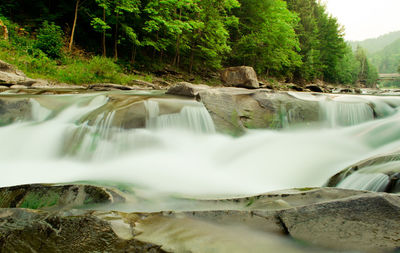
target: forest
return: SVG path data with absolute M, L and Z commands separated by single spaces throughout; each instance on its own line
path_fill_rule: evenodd
M 81 72 L 82 78 L 71 77 L 69 73 L 74 72 L 79 76 L 77 63 L 92 66 L 94 75 L 100 75 L 96 64 L 118 71 L 131 72 L 135 70 L 155 72 L 168 66 L 181 71 L 203 75 L 214 72 L 226 66 L 247 65 L 253 67 L 260 76 L 288 82 L 306 83 L 321 80 L 329 83 L 350 85 L 358 83 L 370 86 L 376 82 L 377 70 L 369 61 L 365 50 L 360 47 L 353 51 L 343 38 L 344 30 L 335 18 L 328 14 L 325 7 L 318 0 L 120 0 L 62 0 L 58 1 L 38 0 L 3 0 L 0 6 L 0 18 L 8 28 L 10 35 L 9 42 L 0 42 L 0 57 L 6 58 L 26 71 L 34 69 L 39 74 L 50 76 L 57 72 L 61 80 L 68 83 L 90 82 L 97 80 Z M 18 55 L 11 59 L 10 55 Z

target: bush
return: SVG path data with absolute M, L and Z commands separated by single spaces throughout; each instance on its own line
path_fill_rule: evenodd
M 39 49 L 45 53 L 49 57 L 53 59 L 58 59 L 62 57 L 63 37 L 63 33 L 60 27 L 51 22 L 50 24 L 46 21 L 44 21 L 41 28 L 39 29 L 36 42 L 35 44 L 35 48 Z

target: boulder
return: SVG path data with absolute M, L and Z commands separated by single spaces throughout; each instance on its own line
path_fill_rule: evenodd
M 206 85 L 200 85 L 194 84 L 187 82 L 180 82 L 171 87 L 167 90 L 166 94 L 183 96 L 192 97 L 197 97 L 200 91 L 208 90 L 210 87 Z
M 30 101 L 26 98 L 18 98 L 6 97 L 2 97 L 0 100 L 0 126 L 2 126 L 10 124 L 16 121 L 23 120 L 30 120 L 32 117 L 32 110 Z
M 126 198 L 116 189 L 86 185 L 50 185 L 34 184 L 32 185 L 24 185 L 12 187 L 0 188 L 0 208 L 18 208 L 41 209 L 57 209 L 57 210 L 74 208 L 86 205 L 101 204 L 107 204 L 123 202 Z
M 244 66 L 240 66 L 238 67 L 232 67 L 225 69 L 221 71 L 221 79 L 224 83 L 226 86 L 241 87 L 245 88 L 256 89 L 260 87 L 259 84 L 256 73 L 252 67 Z
M 399 237 L 400 225 L 399 221 L 400 213 L 400 196 L 395 195 L 371 193 L 362 195 L 294 208 L 285 210 L 279 213 L 279 217 L 283 223 L 287 230 L 288 234 L 297 240 L 305 241 L 321 247 L 339 250 L 360 250 L 366 252 L 388 252 L 397 249 L 400 245 Z
M 25 74 L 21 71 L 18 70 L 13 66 L 12 65 L 0 60 L 0 85 L 6 86 L 9 87 L 15 85 L 21 85 L 30 86 L 34 83 L 37 82 L 33 79 L 27 78 Z
M 65 253 L 84 252 L 164 252 L 159 246 L 133 239 L 127 239 L 115 232 L 110 222 L 108 222 L 94 215 L 90 212 L 51 212 L 37 211 L 25 209 L 0 209 L 0 252 L 61 252 Z

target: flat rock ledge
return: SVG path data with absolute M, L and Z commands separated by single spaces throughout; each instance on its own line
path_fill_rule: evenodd
M 106 204 L 115 201 L 126 201 L 123 193 L 116 189 L 84 185 L 27 185 L 0 189 L 1 202 L 0 217 L 0 252 L 211 252 L 286 252 L 341 252 L 345 251 L 370 252 L 390 252 L 400 247 L 400 195 L 328 188 L 296 189 L 269 193 L 255 196 L 232 199 L 193 200 L 186 211 L 173 211 L 138 213 L 87 210 L 81 207 L 94 202 Z M 201 210 L 196 208 L 196 204 L 201 204 Z M 210 209 L 204 208 L 205 203 Z

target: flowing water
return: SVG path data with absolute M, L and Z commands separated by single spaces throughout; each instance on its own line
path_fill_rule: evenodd
M 320 104 L 320 123 L 305 127 L 290 126 L 277 130 L 251 130 L 239 138 L 216 132 L 211 116 L 200 102 L 169 97 L 159 93 L 143 92 L 126 92 L 121 93 L 98 93 L 74 95 L 35 96 L 3 95 L 2 98 L 28 100 L 31 111 L 29 115 L 0 128 L 0 139 L 2 143 L 0 153 L 0 166 L 3 172 L 0 178 L 0 186 L 34 183 L 50 183 L 83 181 L 98 182 L 117 182 L 160 193 L 186 195 L 198 197 L 244 195 L 254 194 L 286 188 L 321 186 L 333 175 L 352 164 L 372 156 L 396 150 L 400 145 L 400 116 L 398 109 L 400 98 L 394 97 L 342 96 L 330 97 L 322 96 L 316 97 L 306 94 L 295 94 L 301 100 L 318 100 Z M 379 178 L 366 178 L 367 182 L 388 179 L 381 174 Z M 354 183 L 342 187 L 351 188 Z

